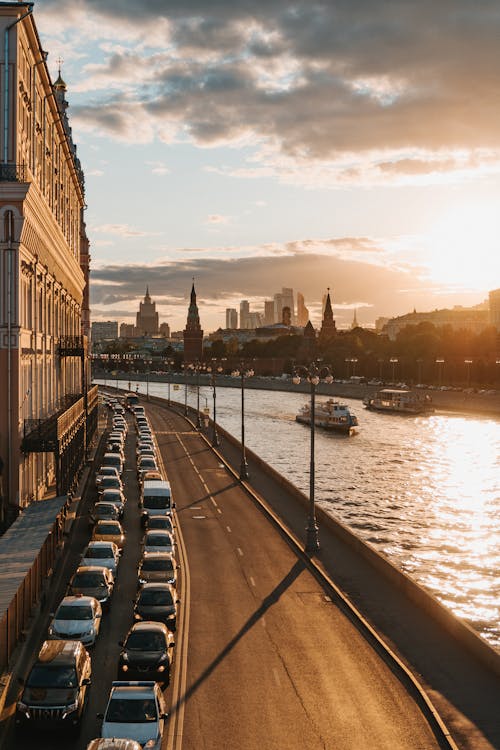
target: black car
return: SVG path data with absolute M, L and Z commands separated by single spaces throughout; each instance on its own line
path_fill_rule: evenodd
M 140 590 L 135 601 L 134 612 L 134 617 L 136 621 L 141 620 L 152 620 L 165 623 L 171 631 L 175 631 L 176 627 L 176 623 L 177 605 L 179 601 L 176 597 L 175 589 L 169 583 L 146 583 Z
M 122 649 L 119 659 L 118 674 L 118 679 L 154 680 L 168 684 L 170 676 L 170 670 L 173 657 L 173 648 L 174 644 L 173 635 L 163 623 L 151 621 L 145 621 L 134 624 L 128 633 L 124 642 L 119 642 Z
M 174 529 L 171 517 L 166 515 L 164 516 L 149 516 L 146 520 L 146 530 L 165 530 L 172 534 L 174 533 Z
M 167 553 L 147 553 L 142 559 L 139 565 L 138 574 L 139 585 L 150 583 L 168 583 L 176 587 L 177 577 L 177 570 L 178 566 L 173 556 Z

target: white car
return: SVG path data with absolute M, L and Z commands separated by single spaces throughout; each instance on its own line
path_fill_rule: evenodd
M 87 750 L 142 750 L 141 744 L 133 740 L 118 738 L 105 739 L 101 738 L 92 740 L 87 747 Z
M 116 576 L 117 567 L 120 559 L 120 551 L 118 547 L 114 542 L 104 541 L 90 541 L 84 553 L 80 563 L 81 566 L 91 566 L 106 567 Z
M 172 554 L 174 550 L 174 543 L 172 535 L 167 530 L 150 530 L 144 535 L 143 544 L 143 554 L 146 554 L 156 552 L 160 552 Z
M 165 726 L 165 721 L 168 717 L 165 701 L 158 683 L 151 681 L 114 681 L 104 716 L 101 731 L 101 737 L 106 738 L 125 737 L 135 740 L 148 750 L 160 750 Z
M 123 517 L 125 504 L 126 500 L 124 493 L 120 489 L 114 488 L 104 488 L 100 496 L 100 501 L 108 503 L 113 504 L 116 508 L 121 519 Z
M 61 602 L 56 612 L 51 614 L 53 618 L 48 630 L 49 640 L 77 640 L 87 647 L 94 644 L 100 629 L 102 612 L 100 603 L 92 596 L 79 596 L 67 596 Z

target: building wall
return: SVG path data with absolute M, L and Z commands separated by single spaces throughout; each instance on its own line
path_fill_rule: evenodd
M 489 291 L 489 319 L 490 325 L 493 325 L 500 333 L 500 289 Z
M 95 343 L 105 339 L 114 339 L 118 338 L 118 321 L 97 321 L 92 323 L 91 334 L 92 342 Z
M 76 357 L 59 358 L 57 349 L 60 336 L 81 336 L 83 326 L 88 326 L 88 302 L 85 296 L 88 280 L 88 244 L 82 219 L 84 200 L 82 174 L 63 114 L 58 106 L 43 57 L 32 14 L 9 31 L 9 98 L 2 85 L 1 100 L 2 111 L 7 104 L 8 125 L 1 129 L 0 144 L 0 454 L 5 464 L 3 486 L 5 499 L 13 506 L 26 505 L 30 500 L 40 498 L 55 474 L 53 454 L 31 454 L 23 456 L 20 451 L 25 419 L 42 419 L 56 412 L 66 394 L 81 393 L 81 360 Z M 3 40 L 5 27 L 25 13 L 26 7 L 0 7 L 0 35 Z M 86 303 L 87 318 L 82 324 L 82 309 Z

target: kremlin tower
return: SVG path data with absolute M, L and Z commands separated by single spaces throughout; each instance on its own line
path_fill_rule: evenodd
M 187 319 L 187 324 L 183 333 L 184 341 L 184 362 L 189 363 L 202 359 L 203 351 L 203 331 L 201 328 L 198 309 L 196 299 L 196 294 L 193 279 L 190 302 Z

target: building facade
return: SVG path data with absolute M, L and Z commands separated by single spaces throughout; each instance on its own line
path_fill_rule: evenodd
M 489 292 L 489 321 L 490 325 L 494 326 L 499 333 L 500 331 L 500 289 L 496 289 Z
M 85 202 L 83 174 L 73 141 L 67 115 L 66 86 L 61 76 L 52 84 L 32 12 L 32 5 L 7 1 L 0 6 L 0 33 L 5 42 L 8 67 L 1 92 L 1 102 L 4 115 L 0 138 L 0 454 L 3 462 L 3 496 L 0 503 L 0 523 L 4 523 L 32 500 L 42 499 L 52 484 L 60 495 L 68 490 L 84 458 L 88 439 L 95 426 L 97 411 L 97 389 L 90 389 L 87 344 L 90 322 L 88 298 L 89 247 L 83 215 Z
M 301 292 L 297 292 L 297 325 L 301 327 L 305 327 L 309 321 L 309 311 L 305 304 L 304 296 Z
M 203 353 L 203 331 L 201 328 L 196 298 L 195 286 L 193 281 L 186 327 L 183 333 L 184 347 L 184 362 L 191 363 L 202 359 Z
M 474 308 L 461 308 L 457 307 L 452 309 L 444 309 L 425 312 L 418 312 L 414 311 L 405 315 L 389 319 L 382 331 L 391 340 L 395 340 L 400 331 L 409 326 L 415 326 L 425 322 L 430 323 L 438 328 L 450 326 L 455 331 L 463 330 L 468 331 L 476 335 L 491 325 L 491 310 Z
M 94 321 L 91 326 L 91 339 L 93 344 L 97 343 L 103 340 L 110 339 L 114 339 L 118 338 L 118 321 Z
M 238 314 L 236 309 L 230 308 L 226 308 L 226 329 L 237 329 L 238 325 Z

